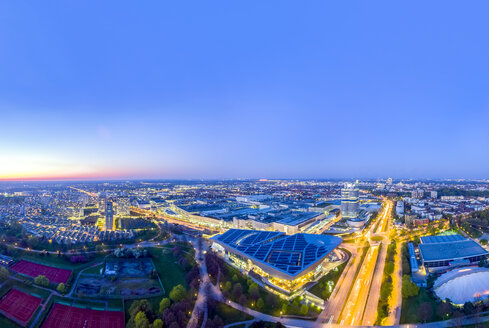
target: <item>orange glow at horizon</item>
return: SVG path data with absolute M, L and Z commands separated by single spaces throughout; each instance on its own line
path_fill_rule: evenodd
M 0 181 L 45 180 L 70 180 L 79 179 L 83 180 L 87 179 L 115 179 L 127 177 L 133 175 L 135 170 L 127 168 L 120 168 L 114 169 L 106 165 L 97 167 L 83 163 L 77 162 L 69 162 L 53 158 L 41 157 L 15 157 L 11 156 L 0 159 Z

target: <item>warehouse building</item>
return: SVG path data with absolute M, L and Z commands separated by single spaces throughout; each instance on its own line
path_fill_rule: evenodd
M 472 239 L 466 238 L 458 234 L 454 234 L 452 235 L 446 235 L 421 237 L 421 244 L 419 245 L 420 257 L 424 266 L 428 272 L 442 271 L 462 266 L 477 265 L 480 260 L 487 258 L 488 252 Z

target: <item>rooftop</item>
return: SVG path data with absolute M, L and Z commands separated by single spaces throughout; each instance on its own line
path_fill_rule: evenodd
M 466 240 L 466 238 L 458 234 L 452 234 L 450 235 L 445 235 L 429 236 L 425 236 L 420 238 L 422 244 L 440 243 L 447 242 L 452 242 L 457 241 Z
M 283 232 L 231 229 L 226 232 L 211 238 L 220 244 L 248 257 L 256 264 L 262 264 L 286 274 L 289 279 L 294 278 L 314 264 L 322 260 L 335 248 L 342 242 L 342 238 L 326 235 L 298 234 L 292 235 L 285 235 Z
M 465 238 L 458 234 L 454 235 L 434 236 L 425 237 L 421 237 L 421 244 L 418 246 L 424 261 L 437 261 L 455 259 L 461 259 L 476 256 L 489 254 L 489 253 L 476 242 L 470 239 Z
M 307 221 L 320 215 L 320 213 L 312 212 L 298 212 L 300 213 L 295 212 L 295 213 L 290 214 L 283 217 L 276 222 L 287 225 L 292 226 L 298 225 Z

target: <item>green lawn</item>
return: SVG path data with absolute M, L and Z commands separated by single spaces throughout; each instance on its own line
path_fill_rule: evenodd
M 40 254 L 21 251 L 19 255 L 14 258 L 20 260 L 25 260 L 34 262 L 50 266 L 54 266 L 60 268 L 69 269 L 74 271 L 78 271 L 98 261 L 102 261 L 105 255 L 97 254 L 92 258 L 90 258 L 87 262 L 83 263 L 71 263 L 69 260 L 62 256 L 53 255 L 45 256 L 38 255 Z
M 19 325 L 7 318 L 2 315 L 0 315 L 0 327 L 5 328 L 20 328 L 21 326 Z
M 104 264 L 101 264 L 87 269 L 83 271 L 83 273 L 90 274 L 99 274 L 103 271 L 100 271 L 104 268 Z
M 4 284 L 0 290 L 0 296 L 2 296 L 7 293 L 10 289 L 14 287 L 22 291 L 35 295 L 44 299 L 45 299 L 49 296 L 50 292 L 46 290 L 42 289 L 39 288 L 34 285 L 25 284 L 21 282 L 15 280 L 11 280 Z
M 218 315 L 222 320 L 225 325 L 237 322 L 245 321 L 253 319 L 252 316 L 231 307 L 223 303 L 218 302 L 215 308 L 209 308 L 209 318 L 213 319 L 215 315 Z
M 348 261 L 336 267 L 336 272 L 334 269 L 329 272 L 318 281 L 316 285 L 309 289 L 311 293 L 326 300 L 329 298 L 339 278 L 343 272 L 348 262 Z M 333 282 L 331 289 L 328 284 L 329 280 Z
M 165 290 L 165 294 L 167 295 L 175 285 L 181 284 L 185 287 L 188 287 L 185 281 L 185 277 L 186 273 L 176 262 L 176 260 L 171 252 L 166 253 L 160 248 L 150 248 L 149 251 L 154 263 L 156 271 L 157 271 L 162 283 Z
M 370 238 L 372 241 L 378 242 L 383 240 L 383 237 L 381 236 L 374 236 Z
M 400 324 L 411 323 L 419 323 L 418 310 L 422 303 L 427 302 L 431 304 L 433 309 L 433 313 L 432 318 L 427 322 L 435 321 L 444 320 L 436 315 L 436 309 L 437 305 L 435 299 L 427 292 L 425 288 L 420 288 L 418 296 L 408 298 L 403 300 L 401 311 Z

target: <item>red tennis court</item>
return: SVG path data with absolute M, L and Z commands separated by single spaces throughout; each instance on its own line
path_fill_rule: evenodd
M 42 300 L 42 299 L 20 291 L 16 289 L 11 289 L 0 301 L 0 309 L 4 314 L 7 317 L 21 323 L 25 326 L 29 321 L 34 313 L 36 311 Z
M 123 312 L 115 311 L 104 311 L 78 308 L 58 303 L 55 303 L 43 325 L 42 328 L 95 328 L 124 328 L 124 316 Z
M 34 278 L 40 275 L 44 275 L 48 278 L 50 282 L 57 283 L 66 283 L 68 280 L 72 272 L 71 270 L 58 268 L 35 263 L 23 260 L 22 260 L 11 266 L 12 270 L 17 272 Z

